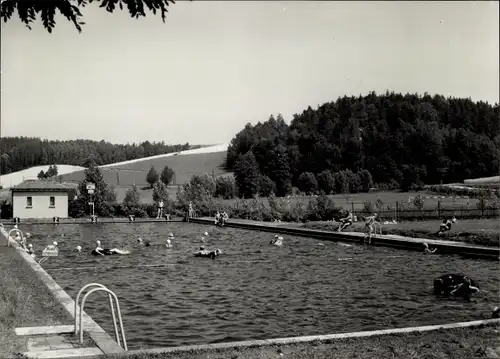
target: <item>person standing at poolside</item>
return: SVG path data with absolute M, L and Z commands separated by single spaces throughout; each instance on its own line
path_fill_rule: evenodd
M 156 218 L 158 219 L 163 217 L 163 210 L 164 204 L 163 200 L 160 199 L 158 203 L 158 209 L 157 216 Z
M 376 221 L 377 215 L 378 217 L 377 213 L 374 213 L 372 216 L 366 217 L 365 226 L 366 233 L 365 234 L 365 240 L 368 236 L 368 244 L 371 244 L 371 240 L 373 231 L 374 229 L 374 225 Z

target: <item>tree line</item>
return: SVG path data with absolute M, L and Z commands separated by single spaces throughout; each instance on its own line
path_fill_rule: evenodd
M 0 142 L 0 166 L 1 174 L 7 174 L 35 166 L 61 164 L 80 166 L 84 166 L 84 162 L 91 156 L 97 165 L 103 165 L 135 159 L 181 151 L 198 147 L 185 144 L 168 145 L 163 142 L 152 142 L 146 141 L 136 144 L 114 144 L 104 141 L 80 140 L 69 140 L 65 141 L 49 140 L 32 137 L 3 137 Z
M 293 187 L 313 188 L 318 187 L 320 182 L 331 181 L 327 171 L 333 176 L 341 171 L 360 174 L 364 170 L 364 177 L 368 173 L 377 187 L 398 188 L 405 191 L 428 184 L 460 182 L 468 178 L 492 176 L 499 173 L 500 147 L 499 105 L 463 98 L 448 98 L 438 95 L 403 94 L 390 92 L 380 95 L 372 92 L 365 96 L 346 96 L 320 106 L 315 110 L 309 107 L 300 114 L 295 114 L 289 126 L 281 116 L 271 116 L 268 121 L 254 125 L 247 124 L 232 140 L 228 149 L 225 165 L 226 169 L 234 172 L 241 197 L 249 197 L 261 188 L 272 186 L 278 196 L 289 194 Z

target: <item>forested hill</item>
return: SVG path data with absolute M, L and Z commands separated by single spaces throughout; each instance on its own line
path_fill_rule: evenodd
M 6 174 L 39 165 L 61 164 L 81 166 L 85 160 L 92 156 L 96 159 L 97 164 L 102 165 L 162 154 L 176 152 L 193 148 L 189 144 L 167 145 L 162 142 L 158 143 L 146 141 L 139 144 L 113 144 L 105 141 L 77 140 L 60 141 L 44 140 L 39 138 L 21 137 L 5 137 L 0 139 L 1 167 L 1 174 Z
M 289 127 L 280 116 L 254 126 L 249 124 L 234 137 L 228 149 L 226 165 L 229 170 L 234 169 L 239 156 L 252 150 L 261 173 L 279 181 L 275 178 L 276 158 L 282 158 L 288 162 L 288 166 L 281 167 L 280 176 L 289 176 L 294 186 L 301 173 L 310 172 L 317 174 L 325 170 L 337 171 L 347 169 L 355 172 L 366 168 L 371 174 L 375 183 L 388 183 L 407 189 L 414 183 L 460 182 L 467 178 L 498 175 L 500 152 L 499 106 L 467 99 L 425 95 L 389 93 L 381 95 L 371 93 L 362 97 L 344 97 L 322 105 L 316 111 L 310 107 L 301 113 L 294 116 Z

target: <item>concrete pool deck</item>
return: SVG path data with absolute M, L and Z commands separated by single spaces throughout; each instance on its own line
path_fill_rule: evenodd
M 380 235 L 378 234 L 372 237 L 372 245 L 377 245 L 423 252 L 424 248 L 422 243 L 426 243 L 437 249 L 437 253 L 454 254 L 459 254 L 465 256 L 493 260 L 498 261 L 500 257 L 500 248 L 494 247 L 479 246 L 461 242 L 420 238 L 406 237 L 395 235 Z M 354 232 L 334 232 L 321 230 L 300 228 L 290 226 L 285 223 L 263 222 L 249 220 L 235 219 L 231 219 L 224 225 L 227 227 L 237 228 L 292 235 L 310 237 L 330 241 L 346 241 L 359 243 L 363 243 L 364 237 L 364 233 Z M 195 223 L 215 226 L 213 218 L 203 217 L 190 219 L 190 223 Z
M 73 332 L 74 326 L 42 327 L 16 328 L 16 335 L 27 337 L 27 342 L 28 352 L 22 353 L 28 357 L 37 358 L 58 358 L 81 357 L 89 356 L 99 354 L 114 354 L 123 353 L 124 351 L 87 313 L 83 312 L 82 319 L 82 326 L 96 347 L 81 347 L 73 334 L 70 339 L 62 337 L 61 334 L 69 334 Z M 75 303 L 71 298 L 25 250 L 14 240 L 8 237 L 8 233 L 4 228 L 0 228 L 0 232 L 5 239 L 13 246 L 15 250 L 24 260 L 29 267 L 34 271 L 36 275 L 49 290 L 55 299 L 68 313 L 70 317 L 74 320 L 74 309 Z M 77 314 L 81 308 L 77 305 Z

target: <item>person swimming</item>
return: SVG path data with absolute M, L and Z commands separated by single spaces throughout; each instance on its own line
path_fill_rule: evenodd
M 117 249 L 117 248 L 110 249 L 101 247 L 101 243 L 98 239 L 98 241 L 96 241 L 96 248 L 90 253 L 94 255 L 99 255 L 103 256 L 108 255 L 114 255 L 116 254 L 121 255 L 125 255 L 130 253 L 129 251 Z
M 275 235 L 274 239 L 271 240 L 270 244 L 271 244 L 275 246 L 282 246 L 283 244 L 283 237 L 276 235 Z
M 138 239 L 137 237 L 137 243 L 139 244 L 143 244 L 143 240 L 140 236 Z
M 170 248 L 171 246 L 172 248 L 172 244 L 170 239 L 167 239 L 166 243 L 166 247 Z
M 469 299 L 471 294 L 476 293 L 480 291 L 479 286 L 474 280 L 465 275 L 459 274 L 447 274 L 435 279 L 433 284 L 434 286 L 434 293 L 443 295 L 448 296 L 462 296 L 466 299 Z
M 79 246 L 75 246 L 77 247 L 72 251 L 77 252 L 81 252 L 82 251 L 82 247 L 78 245 Z
M 168 236 L 169 238 L 173 240 L 174 238 L 174 234 L 173 233 L 169 233 Z
M 205 246 L 201 246 L 199 250 L 199 251 L 194 254 L 195 257 L 202 257 L 214 259 L 218 256 L 223 252 L 219 249 L 216 249 L 211 251 L 209 250 L 205 250 Z
M 35 251 L 33 247 L 33 244 L 29 243 L 26 250 L 28 254 L 32 256 L 34 259 L 35 255 Z
M 424 247 L 424 253 L 431 253 L 431 254 L 436 252 L 438 248 L 430 249 L 427 243 L 425 242 L 423 243 Z

